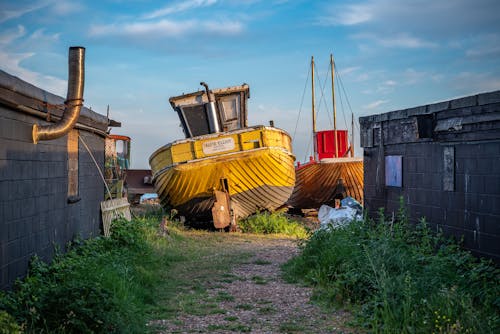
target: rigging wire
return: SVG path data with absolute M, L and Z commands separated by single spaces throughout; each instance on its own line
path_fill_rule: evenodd
M 304 100 L 305 92 L 306 92 L 307 84 L 309 80 L 310 70 L 310 66 L 306 78 L 306 80 L 303 92 L 299 109 L 299 115 L 298 115 L 295 127 L 293 134 L 292 139 L 295 139 L 296 132 L 298 127 L 298 125 L 300 118 L 301 113 Z
M 304 101 L 305 94 L 309 80 L 309 78 L 311 71 L 310 67 L 309 65 L 304 87 L 299 109 L 299 113 L 297 119 L 292 137 L 292 140 L 295 140 L 298 126 L 300 120 L 300 116 L 301 114 Z M 308 151 L 309 153 L 310 142 L 311 138 L 309 138 L 309 142 L 307 147 L 306 148 L 306 156 Z
M 324 91 L 328 77 L 328 72 L 326 72 L 326 73 L 323 85 L 321 85 L 321 81 L 318 79 L 318 83 L 320 88 L 321 94 L 318 111 L 316 114 L 318 115 L 321 108 L 321 103 L 323 100 L 323 103 L 325 107 L 327 115 L 328 118 L 331 126 L 333 127 L 333 121 L 331 117 L 327 102 L 325 96 L 325 91 Z M 319 75 L 317 71 L 316 72 L 318 78 L 319 78 Z
M 352 108 L 350 104 L 349 99 L 346 97 L 348 96 L 346 92 L 345 87 L 343 83 L 343 81 L 341 77 L 340 72 L 338 74 L 339 81 L 341 84 L 342 89 L 346 98 L 346 101 L 349 108 L 349 112 L 350 111 L 352 115 L 353 113 Z M 357 128 L 359 134 L 359 127 L 357 122 L 354 122 L 356 128 Z M 351 130 L 354 132 L 354 129 Z
M 349 128 L 344 105 L 344 100 L 351 114 L 353 114 L 352 109 L 340 71 L 335 71 L 335 77 L 339 83 L 336 88 L 344 121 L 345 127 L 347 129 Z M 325 95 L 326 82 L 328 78 L 328 72 L 326 72 L 325 78 L 323 84 L 319 78 L 319 74 L 316 68 L 315 69 L 317 80 L 321 93 L 320 99 L 318 105 L 319 106 L 316 112 L 316 117 L 321 109 L 321 102 L 325 107 L 330 124 L 333 128 L 333 122 Z M 295 139 L 302 110 L 306 91 L 309 80 L 309 76 L 311 73 L 311 67 L 309 66 L 299 109 L 299 114 L 295 126 L 292 138 Z M 314 133 L 309 138 L 304 157 L 305 161 L 307 161 L 307 155 L 311 148 L 314 137 Z M 355 128 L 359 134 L 359 126 L 357 122 L 354 122 L 354 128 L 350 129 L 355 134 Z M 338 68 L 337 65 L 334 61 L 335 68 Z M 331 71 L 331 63 L 329 66 L 329 71 Z

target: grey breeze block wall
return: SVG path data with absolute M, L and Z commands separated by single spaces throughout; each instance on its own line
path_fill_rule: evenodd
M 371 217 L 375 218 L 379 208 L 384 207 L 387 215 L 398 210 L 400 197 L 402 197 L 413 223 L 423 217 L 433 228 L 458 239 L 463 238 L 463 246 L 477 255 L 492 258 L 496 263 L 500 263 L 500 90 L 423 106 L 360 118 L 361 134 L 361 145 L 364 149 L 364 203 Z M 401 167 L 388 160 L 394 157 L 402 162 Z
M 40 101 L 61 105 L 64 99 L 52 95 L 5 73 L 0 70 L 0 259 L 0 289 L 6 289 L 11 287 L 16 278 L 22 277 L 26 274 L 30 259 L 35 255 L 46 261 L 52 260 L 56 246 L 64 251 L 65 245 L 76 237 L 88 238 L 100 234 L 101 225 L 100 212 L 100 203 L 104 196 L 104 186 L 96 167 L 82 143 L 78 140 L 78 195 L 81 199 L 75 203 L 68 203 L 68 134 L 55 140 L 41 141 L 35 145 L 32 141 L 32 124 L 37 123 L 45 126 L 49 122 L 19 110 L 16 103 L 23 102 L 32 110 L 41 109 L 37 107 Z M 101 115 L 97 115 L 85 108 L 78 121 L 80 125 L 87 123 L 87 130 L 79 129 L 79 134 L 87 144 L 94 155 L 100 167 L 104 168 L 104 137 L 93 132 L 97 124 L 101 129 L 107 129 L 107 118 Z M 86 115 L 99 121 L 89 121 Z M 23 94 L 35 95 L 29 97 Z

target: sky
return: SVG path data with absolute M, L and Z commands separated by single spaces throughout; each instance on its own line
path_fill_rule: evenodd
M 293 149 L 298 161 L 305 161 L 311 153 L 311 125 L 310 60 L 314 55 L 316 66 L 317 129 L 324 130 L 332 128 L 331 89 L 329 75 L 330 54 L 334 55 L 337 74 L 337 128 L 350 128 L 351 112 L 357 121 L 359 117 L 412 107 L 500 89 L 500 0 L 362 0 L 358 1 L 246 0 L 187 0 L 183 1 L 121 0 L 82 1 L 56 0 L 12 1 L 0 0 L 0 69 L 57 95 L 66 97 L 68 48 L 73 45 L 86 47 L 84 97 L 86 106 L 104 115 L 109 104 L 110 118 L 122 122 L 122 128 L 112 128 L 112 132 L 132 137 L 132 168 L 149 168 L 148 157 L 162 145 L 184 137 L 177 115 L 171 108 L 167 98 L 202 89 L 199 81 L 206 81 L 212 89 L 248 83 L 250 87 L 249 125 L 268 124 L 271 119 L 276 126 L 285 130 L 293 137 Z M 360 155 L 359 142 L 359 126 L 355 126 L 356 155 Z

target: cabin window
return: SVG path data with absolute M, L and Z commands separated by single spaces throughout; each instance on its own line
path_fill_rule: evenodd
M 122 169 L 128 169 L 129 167 L 129 142 L 122 140 L 116 140 L 116 152 L 117 162 L 118 166 Z
M 79 190 L 79 185 L 78 181 L 79 171 L 78 164 L 79 166 L 79 155 L 78 140 L 79 134 L 78 130 L 73 129 L 68 133 L 67 140 L 67 146 L 68 158 L 67 162 L 68 166 L 68 202 L 71 203 L 75 202 L 79 200 L 78 194 Z
M 229 96 L 224 96 L 220 98 L 219 103 L 220 113 L 221 113 L 225 130 L 232 130 L 240 128 L 239 122 L 240 112 L 240 95 L 231 95 Z
M 188 135 L 188 137 L 192 137 L 197 136 L 208 134 L 210 133 L 209 125 L 204 104 L 196 105 L 184 106 L 180 107 L 182 117 L 186 126 L 185 131 Z

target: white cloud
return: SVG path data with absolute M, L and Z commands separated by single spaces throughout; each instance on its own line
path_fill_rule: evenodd
M 482 47 L 466 50 L 466 56 L 472 58 L 478 58 L 495 57 L 499 57 L 500 55 L 500 45 L 488 45 Z
M 0 44 L 6 45 L 9 44 L 15 40 L 20 38 L 24 36 L 26 34 L 26 30 L 24 26 L 20 25 L 18 25 L 15 29 L 11 29 L 7 30 L 0 34 Z
M 409 68 L 404 71 L 403 76 L 403 83 L 408 85 L 412 85 L 420 82 L 423 80 L 427 80 L 432 77 L 429 73 L 425 72 L 421 72 L 417 71 L 412 68 Z
M 1 4 L 3 8 L 0 11 L 0 23 L 3 22 L 21 17 L 31 12 L 36 11 L 42 8 L 47 7 L 50 3 L 50 1 L 39 1 L 24 7 L 9 9 L 6 8 L 9 7 L 5 4 Z
M 330 7 L 327 11 L 327 16 L 321 16 L 319 19 L 319 23 L 323 25 L 344 25 L 348 26 L 355 25 L 368 22 L 373 19 L 373 7 L 369 4 L 355 4 L 353 5 L 346 5 L 336 6 Z
M 350 67 L 344 68 L 339 71 L 341 75 L 346 75 L 346 76 L 351 74 L 361 69 L 361 67 L 359 66 L 354 66 Z
M 26 69 L 21 66 L 22 61 L 34 56 L 35 56 L 35 53 L 7 53 L 0 50 L 0 62 L 2 69 L 12 75 L 20 77 L 21 79 L 50 92 L 61 96 L 65 96 L 67 88 L 67 82 L 55 77 L 39 73 Z
M 211 6 L 217 2 L 217 0 L 190 0 L 186 1 L 181 1 L 174 3 L 152 12 L 144 15 L 143 18 L 148 19 L 152 19 L 161 17 L 169 15 L 175 13 L 177 13 L 197 8 L 202 7 L 206 7 Z
M 84 6 L 76 1 L 65 1 L 59 0 L 54 2 L 52 6 L 52 10 L 56 15 L 60 15 L 60 16 L 69 14 L 77 12 L 80 12 L 84 7 Z
M 59 40 L 59 34 L 46 35 L 43 29 L 38 29 L 29 36 L 26 29 L 23 25 L 18 25 L 17 27 L 0 33 L 0 68 L 10 74 L 41 88 L 56 94 L 64 96 L 66 92 L 66 81 L 60 79 L 53 76 L 42 74 L 28 69 L 23 66 L 23 62 L 28 60 L 32 61 L 34 57 L 38 56 L 38 53 L 31 50 L 39 50 L 38 45 L 43 44 L 49 44 Z M 16 50 L 30 50 L 29 52 L 25 51 L 13 51 Z
M 19 18 L 27 14 L 46 8 L 51 11 L 51 13 L 56 15 L 61 16 L 69 14 L 80 11 L 85 7 L 77 1 L 55 0 L 41 0 L 31 4 L 23 6 L 24 5 L 19 6 L 14 2 L 8 5 L 2 4 L 2 8 L 0 10 L 0 23 L 14 19 Z
M 465 52 L 466 57 L 473 59 L 492 59 L 500 57 L 500 34 L 486 34 L 488 35 L 477 36 L 473 39 Z
M 39 42 L 42 41 L 45 43 L 50 43 L 54 42 L 59 41 L 60 35 L 60 33 L 56 33 L 52 34 L 49 35 L 45 34 L 45 28 L 40 28 L 42 29 L 38 29 L 29 36 L 30 41 L 35 41 Z
M 124 24 L 98 25 L 91 26 L 89 33 L 92 36 L 119 36 L 142 37 L 152 39 L 164 37 L 181 37 L 197 33 L 223 35 L 237 35 L 243 31 L 243 26 L 240 22 L 230 21 L 201 21 L 197 20 L 177 21 L 164 19 L 157 22 L 140 22 Z
M 451 79 L 451 85 L 461 93 L 472 94 L 474 91 L 475 93 L 492 91 L 496 90 L 500 90 L 500 78 L 495 76 L 490 73 L 482 73 L 462 72 Z
M 465 53 L 468 58 L 475 58 L 498 57 L 499 53 L 498 42 L 488 43 L 488 47 L 481 47 L 477 40 L 484 33 L 496 34 L 500 29 L 500 21 L 497 16 L 500 11 L 500 2 L 496 0 L 479 0 L 475 1 L 465 0 L 442 1 L 428 0 L 407 1 L 393 0 L 356 0 L 348 4 L 331 3 L 322 8 L 322 13 L 316 21 L 325 26 L 344 26 L 353 33 L 352 37 L 364 43 L 358 46 L 362 52 L 370 51 L 370 44 L 383 47 L 412 49 L 427 48 L 433 48 L 460 47 L 467 40 Z
M 364 109 L 371 110 L 375 109 L 382 105 L 390 101 L 388 100 L 378 100 L 363 106 Z
M 385 47 L 404 48 L 428 48 L 435 47 L 438 45 L 432 42 L 421 39 L 422 38 L 415 37 L 405 33 L 401 33 L 396 35 L 390 36 L 381 36 L 369 33 L 363 33 L 359 34 L 352 35 L 353 38 L 358 39 L 363 39 L 368 40 L 377 44 Z

